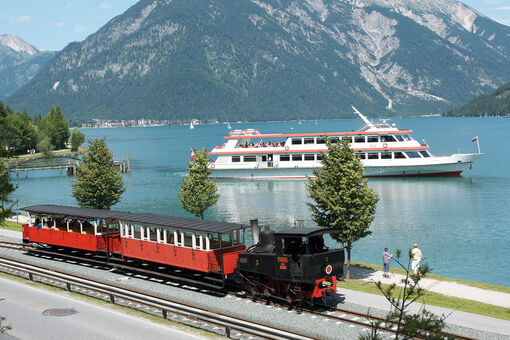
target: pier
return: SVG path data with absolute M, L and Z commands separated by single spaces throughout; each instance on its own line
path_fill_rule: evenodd
M 19 174 L 20 172 L 25 174 L 25 178 L 28 178 L 29 171 L 40 170 L 59 170 L 61 176 L 64 172 L 69 176 L 75 176 L 77 168 L 80 164 L 82 160 L 80 159 L 70 159 L 66 160 L 44 161 L 38 162 L 36 161 L 9 163 L 7 165 L 9 172 L 16 172 L 16 178 L 19 178 Z M 114 163 L 118 167 L 120 172 L 123 173 L 130 172 L 131 170 L 129 155 L 128 153 L 126 160 L 115 160 Z

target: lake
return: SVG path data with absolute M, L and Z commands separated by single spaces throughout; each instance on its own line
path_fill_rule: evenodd
M 376 216 L 371 228 L 372 235 L 356 243 L 351 260 L 380 264 L 383 248 L 407 250 L 414 242 L 418 243 L 434 274 L 510 286 L 510 190 L 510 118 L 432 118 L 391 118 L 387 123 L 395 123 L 401 129 L 413 129 L 413 138 L 420 140 L 424 138 L 431 147 L 431 152 L 436 154 L 477 152 L 476 144 L 470 141 L 478 134 L 483 157 L 459 177 L 369 179 L 369 185 L 380 195 Z M 105 129 L 82 129 L 88 139 L 106 137 L 108 146 L 119 160 L 130 154 L 132 173 L 123 175 L 127 189 L 121 201 L 113 209 L 136 212 L 149 212 L 183 216 L 192 216 L 181 208 L 177 195 L 189 159 L 191 147 L 208 148 L 221 144 L 228 131 L 226 125 L 198 125 L 192 131 L 186 126 Z M 223 180 L 217 182 L 221 196 L 217 204 L 206 212 L 206 218 L 248 224 L 250 219 L 258 218 L 261 225 L 270 225 L 274 230 L 292 226 L 295 220 L 304 220 L 306 226 L 313 226 L 306 203 L 308 199 L 304 181 L 243 181 Z M 58 170 L 30 171 L 28 180 L 20 173 L 18 194 L 19 207 L 35 204 L 52 204 L 77 205 L 71 194 L 70 176 L 60 175 Z M 324 121 L 282 122 L 231 124 L 234 129 L 257 128 L 263 133 L 280 133 L 350 131 L 362 125 L 362 121 L 353 119 Z

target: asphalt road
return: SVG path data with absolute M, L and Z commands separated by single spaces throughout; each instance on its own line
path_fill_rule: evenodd
M 140 318 L 124 314 L 120 312 L 68 297 L 62 294 L 38 288 L 0 277 L 0 315 L 6 318 L 2 325 L 11 325 L 13 329 L 8 332 L 9 336 L 0 337 L 0 339 L 13 339 L 17 338 L 26 340 L 35 339 L 41 340 L 48 339 L 72 339 L 76 340 L 123 339 L 176 339 L 191 340 L 206 339 L 175 328 L 169 327 Z M 45 310 L 55 308 L 74 309 L 77 313 L 67 316 L 46 316 L 42 314 Z

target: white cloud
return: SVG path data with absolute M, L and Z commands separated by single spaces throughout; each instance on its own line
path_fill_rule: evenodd
M 77 33 L 82 33 L 85 29 L 85 27 L 81 25 L 77 24 L 79 25 L 75 25 L 74 28 L 74 32 Z
M 105 2 L 101 2 L 99 6 L 100 9 L 111 9 L 112 7 L 113 6 L 109 3 Z
M 59 27 L 62 27 L 66 24 L 63 22 L 58 22 L 55 24 Z
M 10 21 L 16 23 L 23 23 L 32 21 L 30 16 L 18 16 L 20 17 L 13 18 L 12 17 Z
M 510 10 L 510 6 L 504 6 L 500 7 L 495 8 L 498 10 Z

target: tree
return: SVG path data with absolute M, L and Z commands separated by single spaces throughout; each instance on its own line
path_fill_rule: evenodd
M 83 142 L 85 138 L 85 136 L 78 128 L 74 128 L 71 137 L 71 151 L 74 152 L 78 151 L 79 148 Z
M 72 181 L 72 194 L 77 201 L 79 206 L 83 207 L 109 210 L 111 206 L 118 203 L 125 188 L 120 171 L 115 167 L 113 154 L 111 153 L 106 145 L 105 138 L 95 139 L 89 142 L 89 149 L 82 162 L 78 167 L 76 173 L 76 180 Z
M 327 143 L 329 153 L 322 153 L 322 161 L 323 167 L 314 168 L 314 178 L 308 178 L 307 189 L 314 203 L 307 203 L 312 213 L 312 218 L 319 227 L 339 229 L 339 233 L 331 235 L 335 240 L 346 245 L 347 253 L 346 278 L 350 279 L 350 270 L 351 252 L 354 242 L 371 234 L 369 227 L 374 218 L 378 196 L 372 189 L 368 187 L 367 180 L 363 178 L 363 168 L 360 160 L 350 147 L 348 139 L 344 138 L 339 144 L 332 144 L 329 139 Z
M 65 144 L 69 138 L 69 126 L 65 118 L 59 105 L 52 107 L 47 117 L 41 120 L 39 124 L 40 129 L 42 134 L 48 136 L 50 140 L 52 145 L 57 149 L 61 149 L 65 148 Z
M 7 166 L 2 158 L 0 158 L 0 224 L 3 224 L 4 220 L 12 215 L 12 210 L 16 202 L 12 201 L 9 197 L 11 193 L 16 189 L 11 182 L 11 181 Z
M 403 339 L 413 339 L 417 338 L 428 339 L 450 339 L 447 335 L 442 333 L 447 315 L 438 316 L 428 311 L 423 307 L 416 313 L 409 313 L 408 310 L 410 306 L 425 295 L 428 289 L 420 287 L 419 281 L 429 273 L 430 269 L 428 264 L 421 265 L 417 276 L 410 276 L 411 272 L 410 268 L 412 255 L 409 248 L 409 259 L 406 266 L 400 261 L 401 255 L 401 250 L 396 250 L 396 256 L 391 258 L 407 273 L 401 281 L 402 285 L 399 290 L 395 283 L 385 287 L 380 281 L 372 281 L 386 298 L 392 307 L 386 317 L 386 324 L 392 324 L 396 325 L 394 340 Z M 379 330 L 382 322 L 372 322 L 372 330 L 370 334 L 362 335 L 358 338 L 365 340 L 373 340 L 382 338 Z
M 187 176 L 183 178 L 183 179 L 178 196 L 184 209 L 185 209 L 196 216 L 200 216 L 204 220 L 204 212 L 210 207 L 216 204 L 220 196 L 217 192 L 216 180 L 209 180 L 212 171 L 208 166 L 207 149 L 205 148 L 199 152 L 194 148 L 193 150 L 194 160 L 190 160 L 187 170 Z

